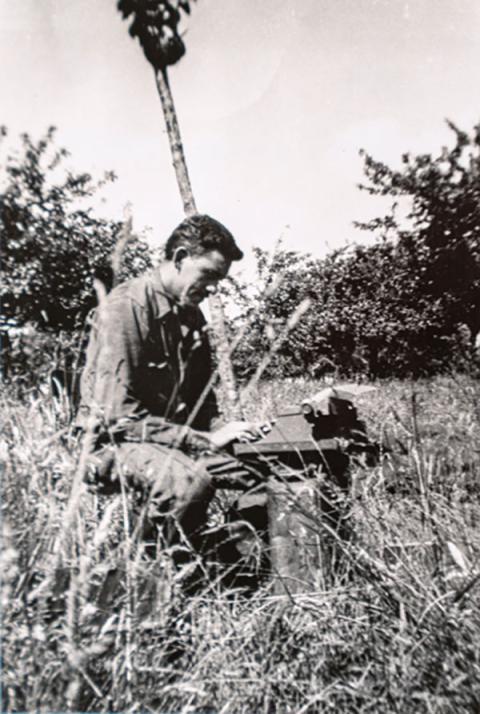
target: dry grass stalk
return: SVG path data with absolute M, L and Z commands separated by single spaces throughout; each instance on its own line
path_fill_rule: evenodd
M 68 707 L 92 711 L 177 711 L 200 710 L 242 712 L 310 711 L 389 712 L 472 712 L 480 703 L 479 532 L 478 479 L 480 468 L 477 449 L 479 426 L 472 404 L 454 380 L 442 379 L 416 386 L 416 426 L 412 424 L 411 402 L 405 385 L 386 382 L 371 403 L 363 405 L 373 430 L 380 434 L 388 430 L 405 445 L 404 453 L 390 455 L 372 472 L 359 464 L 355 471 L 356 496 L 349 504 L 355 534 L 350 544 L 341 544 L 344 566 L 332 578 L 329 588 L 295 597 L 292 607 L 272 595 L 268 585 L 247 599 L 223 590 L 215 579 L 202 591 L 185 599 L 176 574 L 165 561 L 152 562 L 145 555 L 131 522 L 128 498 L 106 503 L 102 514 L 94 497 L 80 488 L 83 465 L 74 441 L 60 429 L 49 396 L 32 397 L 23 404 L 3 396 L 5 440 L 3 491 L 3 652 L 6 711 L 65 711 Z M 252 418 L 266 418 L 274 408 L 274 402 L 296 402 L 319 387 L 301 380 L 294 384 L 259 384 L 247 407 Z M 139 594 L 147 578 L 163 585 L 148 617 Z M 328 526 L 309 512 L 309 529 L 321 535 Z M 128 571 L 114 586 L 109 587 L 113 574 Z M 62 588 L 59 571 L 68 573 Z

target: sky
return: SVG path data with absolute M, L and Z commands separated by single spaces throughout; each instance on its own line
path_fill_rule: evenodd
M 395 166 L 403 152 L 436 152 L 453 141 L 444 121 L 447 117 L 467 131 L 480 120 L 477 93 L 480 62 L 480 3 L 476 0 L 199 0 L 193 3 L 191 16 L 182 22 L 188 54 L 169 72 L 198 209 L 225 222 L 247 253 L 253 245 L 273 250 L 280 237 L 287 248 L 321 256 L 332 249 L 368 239 L 352 223 L 383 213 L 381 203 L 356 188 L 362 177 L 361 147 L 377 158 Z M 183 216 L 153 73 L 137 42 L 131 39 L 113 0 L 0 0 L 0 123 L 7 126 L 13 146 L 22 131 L 39 138 L 51 124 L 58 127 L 57 142 L 71 151 L 70 167 L 98 175 L 113 169 L 119 178 L 104 190 L 97 211 L 113 218 L 122 218 L 126 203 L 132 203 L 135 230 L 150 227 L 152 244 L 161 244 Z

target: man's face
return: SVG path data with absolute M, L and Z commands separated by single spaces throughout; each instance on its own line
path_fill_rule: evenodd
M 217 250 L 210 251 L 200 255 L 190 255 L 186 249 L 184 253 L 180 255 L 175 262 L 177 269 L 176 291 L 178 301 L 185 306 L 196 306 L 211 294 L 215 292 L 219 281 L 226 277 L 232 263 Z

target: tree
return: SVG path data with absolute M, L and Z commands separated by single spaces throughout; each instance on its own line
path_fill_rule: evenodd
M 55 129 L 51 129 L 37 142 L 25 133 L 21 138 L 20 149 L 5 157 L 0 174 L 0 247 L 2 258 L 2 274 L 0 282 L 0 297 L 2 305 L 2 346 L 4 371 L 22 376 L 24 382 L 34 385 L 42 371 L 78 358 L 72 355 L 79 352 L 79 336 L 87 315 L 97 302 L 94 286 L 95 277 L 107 284 L 113 280 L 112 258 L 118 254 L 118 241 L 123 229 L 122 223 L 95 216 L 88 204 L 101 185 L 115 178 L 110 172 L 96 183 L 88 173 L 75 173 L 65 168 L 66 150 L 54 148 Z M 145 241 L 131 234 L 125 246 L 125 239 L 117 271 L 117 281 L 144 272 L 152 263 L 151 250 Z M 67 348 L 69 357 L 58 353 Z
M 417 244 L 414 248 L 406 242 L 397 243 L 392 240 L 381 240 L 368 247 L 358 245 L 336 251 L 320 261 L 288 250 L 272 255 L 257 249 L 258 275 L 254 290 L 242 285 L 240 290 L 249 297 L 241 304 L 235 291 L 233 301 L 237 308 L 241 306 L 241 315 L 236 317 L 237 325 L 250 325 L 236 354 L 235 365 L 239 377 L 246 379 L 253 374 L 257 362 L 266 354 L 282 332 L 289 317 L 306 297 L 310 300 L 310 308 L 279 346 L 266 373 L 270 377 L 319 377 L 329 372 L 342 377 L 364 374 L 370 378 L 419 376 L 432 374 L 459 365 L 464 356 L 457 328 L 452 333 L 445 329 L 443 306 L 423 288 L 427 257 Z M 284 277 L 273 292 L 268 291 L 280 273 Z
M 367 182 L 362 188 L 373 195 L 391 196 L 396 201 L 401 197 L 408 198 L 411 207 L 408 217 L 409 227 L 402 227 L 396 219 L 395 207 L 385 216 L 360 226 L 381 236 L 389 235 L 398 247 L 398 251 L 408 252 L 416 258 L 418 275 L 422 282 L 421 290 L 425 304 L 437 307 L 435 318 L 437 333 L 445 338 L 454 336 L 463 324 L 470 331 L 472 342 L 480 329 L 480 124 L 475 126 L 471 137 L 449 121 L 448 125 L 454 134 L 455 144 L 452 149 L 445 148 L 436 156 L 403 154 L 401 170 L 394 170 L 364 153 L 365 171 Z
M 110 261 L 122 227 L 122 223 L 94 216 L 91 208 L 85 206 L 102 184 L 115 178 L 108 172 L 100 182 L 95 182 L 88 173 L 74 173 L 65 169 L 62 165 L 69 152 L 54 147 L 55 129 L 50 128 L 44 137 L 35 143 L 27 134 L 22 135 L 20 152 L 7 156 L 2 173 L 0 191 L 0 243 L 2 258 L 2 275 L 0 290 L 4 318 L 13 319 L 20 325 L 28 322 L 44 328 L 71 330 L 82 322 L 96 301 L 93 283 L 95 276 L 105 277 L 110 270 Z M 146 242 L 135 237 L 124 250 L 121 269 L 123 276 L 138 274 L 151 265 L 150 250 Z
M 118 0 L 117 6 L 123 17 L 132 19 L 129 32 L 132 37 L 138 38 L 146 58 L 153 68 L 164 115 L 176 177 L 186 216 L 192 215 L 197 212 L 189 176 L 176 112 L 168 78 L 168 67 L 178 62 L 185 53 L 185 46 L 179 31 L 181 12 L 190 13 L 190 0 Z M 238 416 L 238 397 L 230 358 L 222 304 L 219 295 L 209 296 L 210 311 L 213 323 L 220 375 L 224 390 L 225 409 L 233 416 Z
M 309 312 L 301 316 L 295 326 L 288 326 L 288 322 L 306 299 L 310 298 L 315 277 L 315 262 L 310 256 L 287 250 L 280 243 L 273 254 L 260 248 L 254 248 L 257 274 L 249 283 L 230 280 L 223 290 L 234 311 L 235 330 L 243 335 L 234 353 L 234 363 L 236 374 L 242 382 L 246 382 L 255 372 L 263 357 L 268 354 L 270 358 L 264 373 L 267 377 L 292 376 L 305 370 L 304 352 L 313 352 L 312 339 L 314 335 L 304 335 L 304 326 L 312 324 Z
M 476 127 L 470 137 L 449 122 L 455 138 L 454 148 L 442 150 L 438 156 L 404 154 L 401 170 L 394 170 L 364 153 L 366 182 L 363 188 L 373 195 L 391 196 L 396 203 L 400 196 L 409 199 L 410 211 L 406 222 L 400 223 L 394 203 L 388 214 L 360 226 L 375 233 L 377 241 L 369 247 L 356 245 L 333 253 L 320 261 L 307 260 L 293 253 L 283 251 L 272 257 L 259 252 L 259 282 L 271 280 L 278 272 L 287 271 L 283 286 L 263 303 L 257 317 L 248 310 L 253 327 L 247 342 L 242 345 L 246 361 L 249 349 L 266 352 L 272 334 L 304 297 L 311 298 L 312 307 L 278 351 L 271 373 L 284 375 L 319 374 L 329 366 L 345 374 L 362 372 L 374 377 L 427 375 L 454 368 L 463 368 L 473 354 L 474 340 L 480 328 L 480 126 Z

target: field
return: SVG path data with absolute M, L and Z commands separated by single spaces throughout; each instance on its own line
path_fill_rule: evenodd
M 391 450 L 376 467 L 355 466 L 347 505 L 354 534 L 348 543 L 338 544 L 338 568 L 319 582 L 317 590 L 291 598 L 275 596 L 268 580 L 251 593 L 223 587 L 213 575 L 195 594 L 186 594 L 185 584 L 198 562 L 174 569 L 167 554 L 153 561 L 132 532 L 129 500 L 125 494 L 101 499 L 78 485 L 79 448 L 68 422 L 67 406 L 45 391 L 25 395 L 21 402 L 7 392 L 3 396 L 2 556 L 3 711 L 186 712 L 219 714 L 345 712 L 458 713 L 480 711 L 480 421 L 478 384 L 466 377 L 448 377 L 422 382 L 386 382 L 359 403 L 372 438 L 389 443 Z M 297 381 L 261 384 L 248 411 L 249 418 L 264 418 L 280 407 L 318 390 L 320 384 Z M 322 518 L 317 516 L 316 527 L 322 537 Z

